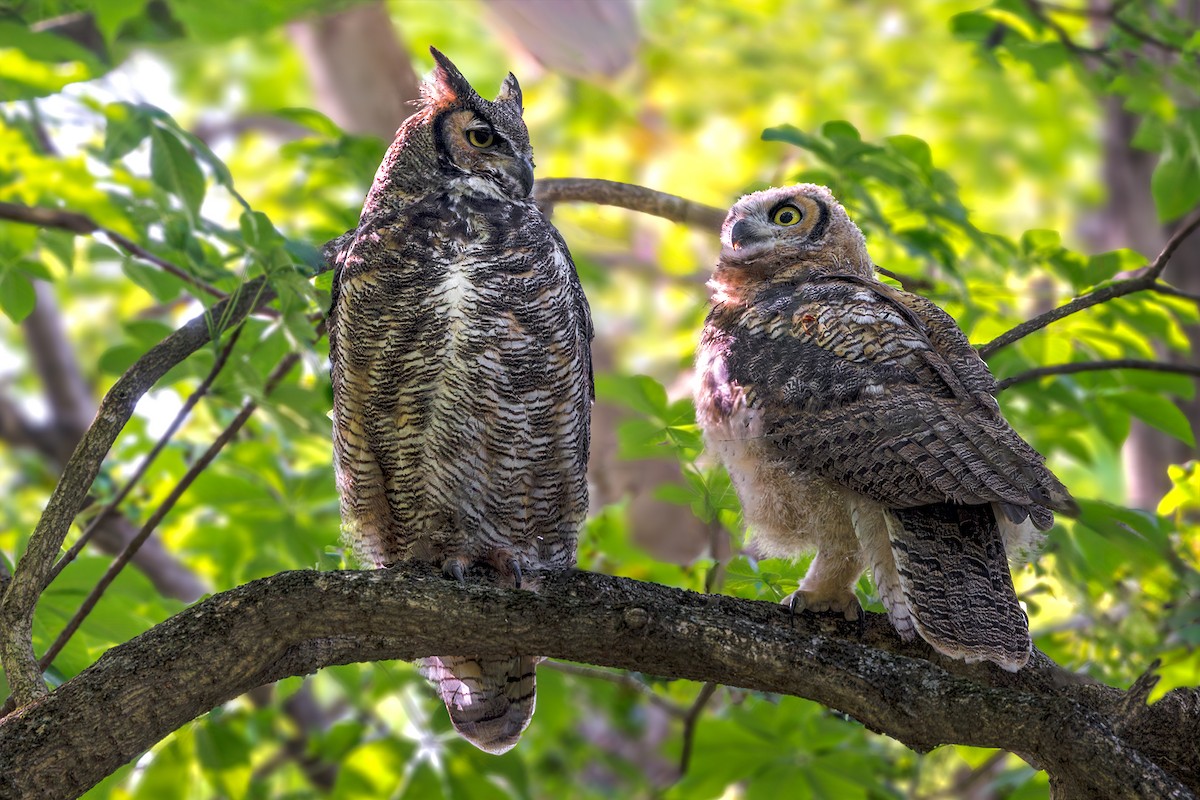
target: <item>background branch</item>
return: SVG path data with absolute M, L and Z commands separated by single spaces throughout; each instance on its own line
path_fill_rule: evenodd
M 1196 211 L 1174 232 L 1157 257 L 1135 277 L 1117 281 L 1104 285 L 1065 304 L 1024 322 L 978 348 L 980 355 L 985 358 L 1002 348 L 1043 328 L 1054 322 L 1088 308 L 1113 299 L 1144 290 L 1158 291 L 1158 279 L 1176 251 L 1183 243 L 1200 225 L 1200 211 Z
M 156 255 L 124 236 L 99 224 L 86 215 L 60 209 L 24 205 L 8 202 L 0 202 L 0 218 L 41 227 L 65 230 L 80 235 L 102 234 L 129 255 L 152 264 L 210 295 L 219 299 L 227 299 L 227 294 L 192 275 L 182 268 Z
M 536 180 L 533 197 L 544 207 L 564 202 L 585 202 L 619 207 L 664 218 L 676 222 L 718 232 L 728 211 L 670 194 L 635 185 L 606 180 L 577 178 L 552 178 Z
M 998 382 L 996 391 L 1001 391 L 1015 385 L 1054 375 L 1074 374 L 1084 372 L 1130 369 L 1200 376 L 1200 366 L 1188 364 L 1178 364 L 1135 359 L 1114 359 L 1051 365 L 1035 368 L 1013 375 Z
M 1079 681 L 1039 653 L 1018 673 L 940 658 L 921 642 L 902 643 L 882 615 L 870 615 L 860 638 L 851 624 L 804 614 L 792 621 L 779 604 L 700 594 L 621 578 L 574 571 L 543 575 L 540 593 L 497 589 L 478 582 L 463 588 L 426 567 L 368 572 L 287 572 L 213 596 L 111 651 L 58 690 L 0 720 L 0 796 L 74 796 L 194 717 L 254 687 L 333 664 L 424 656 L 436 652 L 467 652 L 496 657 L 525 652 L 666 676 L 806 697 L 843 712 L 921 752 L 950 742 L 1019 752 L 1049 772 L 1058 797 L 1188 798 L 1200 785 L 1198 693 L 1178 689 L 1153 706 L 1126 702 L 1127 692 Z

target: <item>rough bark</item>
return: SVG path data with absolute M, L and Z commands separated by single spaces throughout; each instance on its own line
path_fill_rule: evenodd
M 882 616 L 870 615 L 860 636 L 851 624 L 804 614 L 793 619 L 777 604 L 701 594 L 599 574 L 571 572 L 543 576 L 539 593 L 501 589 L 480 583 L 462 587 L 423 567 L 403 571 L 283 573 L 216 595 L 112 650 L 80 675 L 0 721 L 0 798 L 64 797 L 79 794 L 194 717 L 257 686 L 331 665 L 378 659 L 410 659 L 448 650 L 500 657 L 521 651 L 652 674 L 806 697 L 843 712 L 919 751 L 950 743 L 1006 749 L 1047 770 L 1058 798 L 1191 798 L 1200 787 L 1200 692 L 1179 690 L 1148 707 L 1142 686 L 1130 692 L 1085 682 L 1036 653 L 1029 666 L 1017 673 L 940 658 L 921 642 L 902 643 Z
M 1143 253 L 1155 253 L 1167 238 L 1167 233 L 1155 214 L 1150 181 L 1156 161 L 1154 154 L 1132 147 L 1131 143 L 1139 118 L 1124 109 L 1120 98 L 1106 98 L 1104 105 L 1103 173 L 1108 192 L 1107 202 L 1088 227 L 1089 241 L 1098 251 L 1128 247 Z M 1125 475 L 1131 506 L 1153 509 L 1171 485 L 1166 471 L 1169 464 L 1187 461 L 1191 450 L 1183 443 L 1134 419 L 1124 450 Z M 1200 273 L 1170 269 L 1163 276 L 1182 289 L 1192 291 L 1200 290 Z M 1167 358 L 1185 363 L 1192 360 L 1168 353 Z M 1197 420 L 1193 409 L 1186 409 L 1194 428 Z M 1179 260 L 1184 263 L 1195 263 L 1181 252 Z

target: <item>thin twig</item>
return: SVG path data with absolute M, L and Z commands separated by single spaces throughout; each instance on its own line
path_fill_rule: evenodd
M 152 264 L 210 295 L 219 299 L 226 299 L 229 295 L 192 275 L 182 268 L 152 253 L 123 235 L 101 225 L 87 215 L 58 209 L 5 202 L 0 202 L 0 218 L 41 227 L 59 229 L 80 235 L 102 234 L 129 255 Z
M 1031 369 L 1006 378 L 997 384 L 997 391 L 1001 391 L 1015 385 L 1040 379 L 1047 376 L 1073 374 L 1094 371 L 1102 371 L 1126 369 L 1181 374 L 1200 377 L 1200 365 L 1177 364 L 1135 359 L 1114 359 L 1049 365 Z
M 1200 225 L 1200 211 L 1196 211 L 1175 231 L 1154 261 L 1135 277 L 1110 283 L 1016 326 L 990 342 L 978 348 L 980 355 L 986 358 L 1000 349 L 1045 327 L 1054 322 L 1083 310 L 1119 297 L 1145 290 L 1158 290 L 1158 279 L 1177 249 Z
M 644 696 L 652 703 L 677 718 L 684 719 L 688 713 L 687 709 L 655 692 L 653 688 L 628 673 L 609 670 L 562 661 L 548 660 L 543 666 L 567 674 L 610 682 L 632 690 Z
M 726 216 L 727 211 L 670 194 L 635 185 L 599 179 L 567 178 L 552 178 L 535 181 L 534 196 L 539 204 L 548 205 L 564 202 L 583 202 L 620 207 L 715 232 L 719 230 Z
M 679 771 L 681 779 L 686 774 L 690 763 L 693 747 L 695 732 L 699 718 L 708 702 L 715 693 L 720 684 L 713 682 L 707 682 L 701 689 L 692 705 L 688 710 L 683 722 L 682 743 Z
M 1170 53 L 1182 53 L 1182 48 L 1158 38 L 1114 15 L 1110 19 L 1113 25 L 1136 39 Z
M 134 473 L 109 503 L 105 505 L 89 523 L 79 538 L 51 569 L 46 580 L 47 585 L 54 580 L 64 567 L 76 558 L 104 521 L 124 500 L 148 470 L 150 466 L 181 426 L 200 399 L 206 395 L 211 386 L 226 364 L 244 328 L 244 324 L 234 329 L 228 341 L 218 354 L 210 371 L 186 400 L 165 431 L 148 454 L 142 459 Z
M 90 592 L 67 625 L 39 660 L 39 666 L 45 671 L 91 612 L 105 591 L 136 552 L 193 482 L 242 428 L 258 407 L 256 401 L 247 401 L 238 414 L 218 436 L 204 453 L 196 460 L 135 536 L 120 553 Z M 299 359 L 299 354 L 294 352 L 284 357 L 268 377 L 264 389 L 264 394 L 269 394 L 278 384 Z
M 1038 0 L 1025 0 L 1026 5 L 1034 16 L 1055 34 L 1059 41 L 1067 50 L 1080 56 L 1096 58 L 1114 69 L 1117 65 L 1109 55 L 1106 48 L 1087 47 L 1077 43 L 1063 27 L 1048 14 Z
M 1200 293 L 1195 293 L 1186 291 L 1162 282 L 1157 282 L 1149 289 L 1158 294 L 1177 297 L 1191 301 L 1191 302 L 1200 303 Z

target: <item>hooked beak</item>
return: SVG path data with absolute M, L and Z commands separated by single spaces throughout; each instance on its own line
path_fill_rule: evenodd
M 518 163 L 517 171 L 515 175 L 525 197 L 531 194 L 534 182 L 534 170 L 532 160 L 528 159 L 520 159 Z
M 753 238 L 754 232 L 754 225 L 747 219 L 741 219 L 735 223 L 730 231 L 730 243 L 733 249 L 740 249 L 749 239 Z

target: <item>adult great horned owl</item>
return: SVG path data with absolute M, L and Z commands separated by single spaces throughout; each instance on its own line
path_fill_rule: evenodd
M 325 253 L 336 266 L 329 329 L 334 407 L 334 446 L 344 534 L 361 561 L 380 568 L 411 560 L 432 562 L 461 582 L 472 565 L 490 565 L 503 583 L 520 587 L 526 570 L 573 566 L 577 534 L 587 510 L 586 470 L 592 390 L 589 310 L 565 242 L 532 200 L 533 164 L 518 82 L 510 73 L 493 103 L 482 99 L 448 59 L 431 47 L 437 65 L 417 112 L 402 124 L 377 173 L 356 228 L 328 245 Z M 482 750 L 499 754 L 513 747 L 533 714 L 535 656 L 498 659 L 452 656 L 423 659 L 419 667 L 437 686 L 457 730 Z
M 825 187 L 804 184 L 745 195 L 730 211 L 722 228 L 722 251 L 711 283 L 712 301 L 697 358 L 696 406 L 708 447 L 726 465 L 761 553 L 788 557 L 816 548 L 816 556 L 797 591 L 785 601 L 806 609 L 842 611 L 851 620 L 862 613 L 852 586 L 869 567 L 892 624 L 905 639 L 918 634 L 941 653 L 970 662 L 986 660 L 1012 671 L 1026 664 L 1032 647 L 1026 618 L 1016 598 L 1005 556 L 1051 526 L 1054 511 L 1074 512 L 1074 501 L 1037 454 L 1005 421 L 994 398 L 995 384 L 989 370 L 952 319 L 928 300 L 878 282 L 861 233 Z

